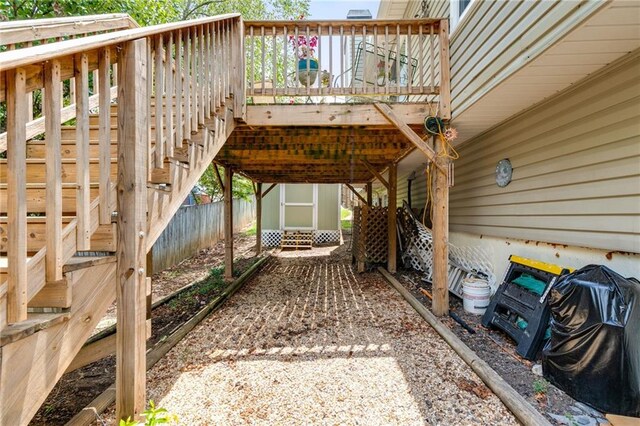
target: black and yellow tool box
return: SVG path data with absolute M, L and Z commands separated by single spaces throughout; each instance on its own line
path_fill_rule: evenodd
M 554 282 L 562 275 L 569 273 L 570 269 L 547 263 L 512 255 L 509 258 L 510 264 L 503 282 L 493 297 L 482 319 L 483 326 L 499 328 L 504 331 L 516 341 L 517 345 L 516 352 L 526 359 L 533 360 L 539 352 L 547 332 L 550 316 L 550 311 L 546 301 L 546 297 Z

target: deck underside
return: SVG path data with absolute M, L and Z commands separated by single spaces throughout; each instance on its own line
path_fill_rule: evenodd
M 393 125 L 386 120 L 372 104 L 356 105 L 343 104 L 339 105 L 273 105 L 248 107 L 246 125 L 238 125 L 216 158 L 216 162 L 229 167 L 257 182 L 282 183 L 364 183 L 376 178 L 371 169 L 381 172 L 390 164 L 398 161 L 414 149 L 414 145 Z M 411 128 L 419 134 L 424 132 L 421 128 L 423 119 L 428 113 L 428 104 L 413 104 L 409 105 L 395 105 L 394 109 Z

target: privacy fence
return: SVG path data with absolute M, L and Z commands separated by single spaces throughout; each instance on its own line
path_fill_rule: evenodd
M 181 207 L 155 243 L 147 258 L 149 273 L 155 273 L 170 267 L 191 256 L 200 250 L 210 246 L 224 239 L 224 206 L 222 201 L 214 203 Z M 234 233 L 249 225 L 255 218 L 255 203 L 254 199 L 249 200 L 233 199 L 233 215 Z

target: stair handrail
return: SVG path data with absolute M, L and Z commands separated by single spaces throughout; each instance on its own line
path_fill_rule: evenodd
M 7 232 L 8 274 L 7 287 L 0 281 L 0 327 L 26 319 L 28 301 L 46 284 L 62 280 L 62 266 L 75 252 L 91 249 L 91 237 L 101 225 L 110 225 L 113 202 L 111 176 L 111 103 L 113 91 L 126 92 L 126 84 L 116 88 L 116 75 L 124 73 L 113 69 L 122 61 L 126 47 L 144 40 L 142 51 L 146 52 L 146 85 L 149 96 L 143 115 L 148 126 L 148 151 L 153 154 L 144 166 L 151 176 L 169 176 L 165 163 L 172 161 L 173 151 L 192 138 L 221 108 L 241 119 L 244 113 L 244 58 L 242 46 L 243 23 L 240 14 L 227 14 L 218 16 L 119 31 L 35 46 L 0 53 L 0 101 L 7 101 L 7 143 L 0 150 L 6 150 L 7 194 Z M 61 200 L 62 183 L 69 172 L 63 174 L 60 153 L 62 114 L 61 83 L 75 77 L 76 87 L 76 144 L 78 152 L 75 164 L 77 199 L 76 218 L 63 229 L 61 202 L 46 202 L 46 247 L 39 250 L 37 255 L 28 260 L 26 143 L 27 133 L 26 99 L 29 93 L 41 89 L 45 91 L 46 175 L 47 200 Z M 89 110 L 94 106 L 93 99 L 99 108 L 99 197 L 91 199 L 89 189 Z M 99 88 L 96 99 L 89 96 L 89 74 L 97 70 Z M 145 76 L 127 70 L 128 79 Z M 155 113 L 155 123 L 150 119 L 152 108 Z M 144 85 L 141 80 L 131 87 Z M 206 138 L 208 144 L 214 139 Z
M 114 14 L 104 14 L 36 19 L 15 20 L 0 22 L 0 46 L 6 46 L 7 50 L 29 47 L 35 44 L 45 44 L 52 39 L 56 41 L 63 39 L 76 38 L 94 33 L 135 28 L 140 27 L 136 21 L 129 15 L 125 13 L 116 13 Z

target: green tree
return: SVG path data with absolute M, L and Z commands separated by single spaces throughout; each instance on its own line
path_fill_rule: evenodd
M 212 163 L 205 171 L 201 177 L 198 184 L 212 199 L 214 201 L 219 201 L 223 199 L 223 192 L 218 182 L 214 166 Z M 254 194 L 253 183 L 248 179 L 238 174 L 234 174 L 232 185 L 233 198 L 249 199 Z M 220 175 L 224 182 L 224 169 L 219 166 Z

